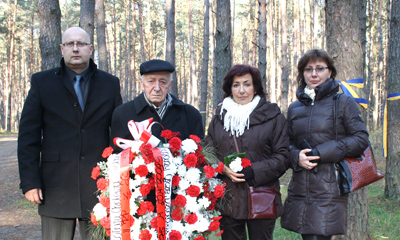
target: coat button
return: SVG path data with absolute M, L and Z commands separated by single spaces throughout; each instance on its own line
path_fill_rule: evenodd
M 84 133 L 86 131 L 83 129 L 81 129 L 81 132 Z
M 86 158 L 84 156 L 80 156 L 80 159 L 83 160 Z
M 75 107 L 79 106 L 77 105 L 79 104 L 75 102 L 73 105 Z

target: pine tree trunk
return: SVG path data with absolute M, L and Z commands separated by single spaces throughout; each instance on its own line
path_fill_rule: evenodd
M 175 66 L 176 59 L 175 40 L 176 36 L 175 29 L 175 0 L 167 0 L 166 3 L 166 31 L 165 60 L 171 63 Z M 171 91 L 172 94 L 178 97 L 178 83 L 176 76 L 176 72 L 174 72 L 173 75 L 173 81 Z
M 332 56 L 338 71 L 337 79 L 341 81 L 364 77 L 364 63 L 365 27 L 366 23 L 364 18 L 366 9 L 364 0 L 348 0 L 338 1 L 328 0 L 326 3 L 326 30 L 328 51 Z M 363 239 L 371 239 L 368 222 L 369 212 L 367 188 L 363 188 L 355 192 L 349 194 L 347 231 L 346 239 L 352 239 L 356 240 Z
M 206 126 L 207 114 L 207 104 L 208 82 L 208 75 L 209 53 L 209 38 L 210 32 L 209 34 L 210 9 L 210 5 L 209 0 L 204 0 L 204 23 L 203 46 L 203 52 L 201 76 L 201 83 L 200 81 L 201 87 L 201 97 L 199 106 L 201 115 L 202 116 L 203 126 Z
M 287 4 L 286 0 L 280 0 L 281 23 L 281 45 L 282 49 L 281 56 L 281 67 L 282 71 L 281 78 L 281 92 L 280 107 L 283 114 L 286 115 L 288 107 L 288 99 L 289 79 L 289 73 L 290 69 L 288 59 L 288 42 L 287 25 L 286 21 L 287 17 L 286 13 L 287 11 Z
M 214 109 L 217 106 L 218 102 L 222 100 L 223 96 L 222 83 L 225 76 L 232 64 L 231 43 L 231 21 L 230 4 L 230 0 L 217 0 L 216 17 L 216 30 L 215 34 L 216 44 L 214 52 L 214 64 L 213 68 L 215 73 L 215 76 L 213 82 L 214 89 L 213 90 L 213 105 Z
M 145 35 L 143 28 L 143 11 L 142 0 L 137 0 L 139 12 L 139 29 L 140 39 L 141 57 L 142 63 L 146 61 L 146 56 L 144 44 L 144 33 Z
M 58 0 L 39 0 L 37 9 L 38 13 L 40 29 L 39 45 L 40 45 L 42 66 L 40 70 L 45 70 L 53 68 L 59 65 L 59 62 L 62 56 L 59 44 L 62 43 L 61 34 L 61 12 Z
M 392 101 L 387 101 L 388 119 L 388 151 L 386 169 L 386 178 L 385 193 L 386 197 L 398 199 L 400 198 L 400 166 L 399 162 L 400 156 L 399 152 L 400 140 L 400 126 L 398 116 L 400 108 L 400 100 L 394 100 Z M 390 28 L 389 49 L 387 59 L 387 92 L 388 96 L 391 94 L 400 93 L 400 82 L 399 78 L 400 74 L 400 0 L 392 0 L 392 4 L 390 22 Z
M 192 9 L 192 1 L 190 0 L 188 1 L 189 33 L 189 53 L 190 59 L 189 57 L 190 77 L 190 81 L 189 81 L 191 86 L 190 93 L 190 102 L 193 106 L 198 107 L 199 102 L 198 95 L 198 89 L 197 70 L 196 65 L 194 40 L 193 31 Z
M 95 5 L 95 0 L 81 0 L 80 9 L 80 19 L 79 26 L 85 30 L 90 36 L 90 43 L 94 44 L 94 25 Z M 96 51 L 92 51 L 92 53 L 91 58 L 94 59 L 94 52 Z
M 266 18 L 267 13 L 266 8 L 266 0 L 258 0 L 258 19 L 259 17 L 258 26 L 258 31 L 259 35 L 258 40 L 259 49 L 258 64 L 258 69 L 260 70 L 262 83 L 262 84 L 265 90 L 266 88 L 266 84 L 267 80 L 266 75 L 266 69 L 267 61 L 266 57 L 267 51 L 267 45 L 266 43 L 267 39 Z
M 104 0 L 96 0 L 95 6 L 96 26 L 97 43 L 98 63 L 99 64 L 98 68 L 102 70 L 107 72 L 109 71 L 108 60 L 107 48 L 106 39 L 106 30 L 105 17 L 105 13 Z

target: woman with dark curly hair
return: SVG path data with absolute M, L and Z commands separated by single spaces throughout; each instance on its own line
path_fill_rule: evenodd
M 342 94 L 339 98 L 339 106 L 336 111 L 337 119 L 337 140 L 335 128 L 333 108 L 339 89 L 339 84 L 334 79 L 337 72 L 332 59 L 325 50 L 317 49 L 310 49 L 299 59 L 297 80 L 299 85 L 296 94 L 298 100 L 294 102 L 289 106 L 287 118 L 288 122 L 290 143 L 290 167 L 294 170 L 288 190 L 288 196 L 285 202 L 283 215 L 281 221 L 282 227 L 301 234 L 304 240 L 330 240 L 332 235 L 346 234 L 347 206 L 347 196 L 340 196 L 335 171 L 335 163 L 340 161 L 347 157 L 355 157 L 362 153 L 368 146 L 368 133 L 355 100 L 348 95 Z
M 216 110 L 216 114 L 209 125 L 206 142 L 215 147 L 219 154 L 219 158 L 222 162 L 224 157 L 236 152 L 235 139 L 239 150 L 246 153 L 246 158 L 250 160 L 251 165 L 237 172 L 225 165 L 222 177 L 226 184 L 225 204 L 222 210 L 221 229 L 223 230 L 222 239 L 231 240 L 246 240 L 246 226 L 250 239 L 272 239 L 276 219 L 249 219 L 248 200 L 248 189 L 247 184 L 251 186 L 270 186 L 279 191 L 279 177 L 283 175 L 288 167 L 287 163 L 289 142 L 287 135 L 287 125 L 285 117 L 281 113 L 279 107 L 275 104 L 266 101 L 260 73 L 258 69 L 247 65 L 235 65 L 228 72 L 223 81 L 224 99 L 222 103 Z M 282 202 L 280 197 L 277 193 L 275 202 L 278 215 L 282 214 Z

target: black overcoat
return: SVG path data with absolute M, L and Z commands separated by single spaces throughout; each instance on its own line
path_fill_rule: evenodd
M 104 160 L 101 156 L 103 149 L 109 145 L 109 138 L 112 113 L 115 108 L 122 103 L 118 78 L 98 69 L 91 59 L 89 69 L 89 86 L 84 113 L 81 109 L 71 81 L 67 75 L 65 63 L 62 58 L 60 67 L 33 74 L 31 81 L 31 87 L 24 105 L 21 117 L 18 140 L 18 156 L 22 193 L 35 188 L 43 189 L 44 199 L 43 204 L 39 205 L 39 215 L 61 218 L 84 218 L 90 216 L 90 212 L 97 201 L 95 193 L 97 189 L 95 180 L 91 179 L 91 171 L 99 161 Z
M 145 120 L 152 117 L 157 124 L 153 125 L 152 130 L 153 135 L 162 141 L 166 140 L 160 136 L 163 129 L 167 129 L 176 132 L 181 132 L 179 137 L 183 140 L 186 139 L 191 135 L 197 135 L 200 139 L 204 139 L 204 129 L 199 111 L 192 106 L 184 103 L 171 94 L 172 98 L 172 106 L 169 107 L 161 120 L 159 116 L 154 108 L 149 106 L 144 97 L 144 93 L 142 93 L 133 100 L 122 105 L 115 109 L 112 119 L 111 135 L 111 139 L 118 137 L 132 140 L 133 138 L 128 129 L 127 123 L 131 120 L 138 122 Z M 115 150 L 120 150 L 117 146 Z

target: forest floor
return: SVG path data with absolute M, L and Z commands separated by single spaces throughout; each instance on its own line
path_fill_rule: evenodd
M 17 155 L 17 134 L 1 135 L 0 138 L 0 217 L 0 239 L 9 240 L 41 240 L 41 224 L 40 218 L 37 212 L 37 207 L 26 199 L 19 188 L 19 177 Z M 79 233 L 77 231 L 75 235 L 76 240 L 80 239 Z

